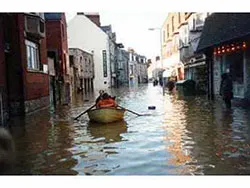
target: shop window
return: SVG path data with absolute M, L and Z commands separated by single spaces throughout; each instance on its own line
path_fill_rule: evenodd
M 241 84 L 243 83 L 243 53 L 241 50 L 240 52 L 236 52 L 231 54 L 226 55 L 225 61 L 226 61 L 225 71 L 228 71 L 229 69 L 233 81 L 238 83 Z

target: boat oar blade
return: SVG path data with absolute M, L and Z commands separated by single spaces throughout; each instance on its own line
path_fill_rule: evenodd
M 139 116 L 146 116 L 150 114 L 140 114 L 128 109 L 118 105 L 118 107 L 119 107 L 127 111 Z

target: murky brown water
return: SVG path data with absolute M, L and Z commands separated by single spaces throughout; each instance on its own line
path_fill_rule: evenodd
M 63 106 L 54 113 L 47 109 L 21 119 L 16 118 L 11 121 L 11 131 L 15 138 L 17 153 L 17 163 L 13 170 L 13 174 L 68 174 L 91 175 L 182 175 L 223 174 L 250 174 L 250 110 L 239 107 L 233 107 L 231 111 L 225 110 L 220 103 L 209 103 L 205 97 L 189 97 L 181 100 L 176 96 L 167 95 L 163 96 L 161 88 L 150 84 L 131 89 L 127 88 L 112 90 L 112 94 L 117 96 L 118 104 L 139 113 L 151 113 L 151 116 L 142 116 L 138 117 L 133 114 L 126 112 L 125 121 L 106 125 L 101 125 L 90 123 L 86 114 L 78 121 L 72 121 L 71 117 L 75 116 L 92 105 L 94 100 L 94 96 L 87 96 L 88 102 L 84 102 L 80 99 L 74 101 L 72 106 Z M 156 110 L 147 110 L 150 105 L 156 106 Z

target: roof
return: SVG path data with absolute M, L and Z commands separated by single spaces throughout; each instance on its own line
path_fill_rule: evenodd
M 46 20 L 60 20 L 62 16 L 62 13 L 45 13 L 44 15 Z
M 204 51 L 207 49 L 220 44 L 223 43 L 228 42 L 232 40 L 241 38 L 250 35 L 250 14 L 248 13 L 215 13 L 207 17 L 207 18 L 205 22 L 199 43 L 196 51 L 199 52 Z
M 111 25 L 106 25 L 108 26 L 101 26 L 101 29 L 105 32 L 109 31 L 112 32 L 112 30 Z

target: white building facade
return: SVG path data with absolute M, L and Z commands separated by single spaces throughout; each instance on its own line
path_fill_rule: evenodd
M 94 64 L 94 76 L 95 74 L 94 83 L 94 90 L 96 91 L 102 89 L 106 89 L 111 87 L 110 63 L 109 46 L 109 42 L 108 35 L 100 28 L 87 17 L 83 14 L 77 14 L 68 24 L 68 42 L 69 48 L 78 48 L 84 51 L 89 52 L 93 54 Z

